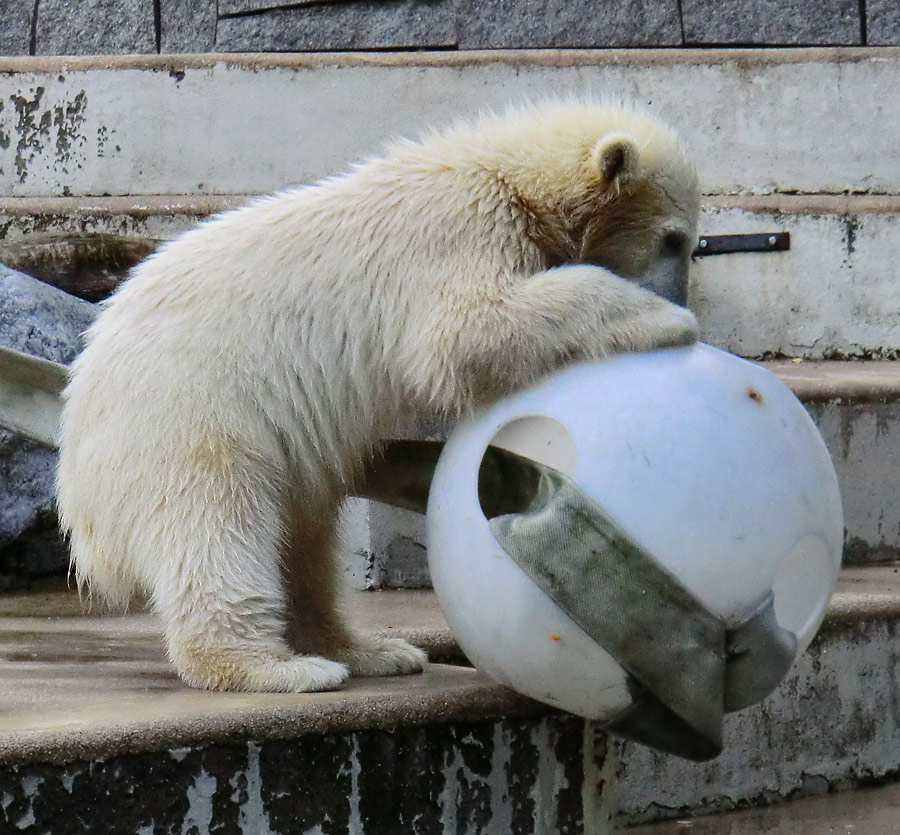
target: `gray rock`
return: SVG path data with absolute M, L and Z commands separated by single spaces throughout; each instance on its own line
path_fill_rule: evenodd
M 867 44 L 873 46 L 900 45 L 900 3 L 896 0 L 867 0 L 866 6 L 867 22 Z
M 36 55 L 66 55 L 157 53 L 154 4 L 145 0 L 41 0 L 37 7 L 36 40 Z
M 30 54 L 31 24 L 34 7 L 34 0 L 3 0 L 3 12 L 0 21 L 0 55 L 10 56 L 17 55 L 26 55 Z
M 59 537 L 54 506 L 54 478 L 57 453 L 0 429 L 0 588 L 21 584 L 29 578 L 63 569 L 67 563 L 67 551 Z M 0 265 L 0 344 L 58 362 L 69 363 L 82 348 L 81 335 L 93 320 L 96 310 L 94 306 L 23 274 Z
M 296 0 L 296 2 L 289 2 L 274 0 L 218 0 L 218 13 L 222 16 L 242 14 L 253 12 L 283 8 L 301 5 L 310 5 L 321 0 Z M 346 2 L 346 0 L 336 0 L 336 2 Z
M 282 9 L 260 14 L 219 19 L 217 30 L 216 47 L 218 51 L 300 51 L 453 46 L 457 42 L 453 6 L 448 0 L 379 0 L 379 2 L 346 2 Z
M 459 0 L 457 23 L 460 49 L 640 46 L 681 45 L 682 39 L 677 0 L 626 0 L 598 3 L 587 0 L 548 0 L 499 0 L 495 2 L 480 0 Z
M 216 0 L 160 0 L 160 52 L 165 53 L 206 53 L 214 51 L 217 20 L 217 11 Z
M 852 45 L 861 44 L 861 22 L 858 0 L 682 0 L 682 6 L 685 41 L 690 44 Z

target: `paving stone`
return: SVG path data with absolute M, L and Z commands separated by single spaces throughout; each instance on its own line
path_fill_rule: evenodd
M 59 538 L 54 507 L 54 480 L 56 464 L 56 452 L 21 438 L 4 430 L 0 430 L 0 588 L 20 584 L 30 577 L 42 575 L 64 568 L 68 559 L 66 549 Z M 81 334 L 90 325 L 95 313 L 94 306 L 23 274 L 0 266 L 0 342 L 8 347 L 58 362 L 69 363 L 81 348 Z
M 217 16 L 216 0 L 160 0 L 160 52 L 165 53 L 206 53 L 214 51 Z
M 866 6 L 867 24 L 867 44 L 872 46 L 893 45 L 900 45 L 900 4 L 895 0 L 867 0 Z
M 463 49 L 500 48 L 645 46 L 680 45 L 682 37 L 677 4 L 674 0 L 625 0 L 596 4 L 586 0 L 571 2 L 567 0 L 503 0 L 487 3 L 482 0 L 460 0 L 458 11 L 459 48 Z
M 3 5 L 2 23 L 0 23 L 0 56 L 27 55 L 30 51 L 30 44 L 31 22 L 34 9 L 34 0 L 4 0 Z
M 380 48 L 455 46 L 456 37 L 452 4 L 444 1 L 408 0 L 397 2 L 346 2 L 278 10 L 263 14 L 219 19 L 215 48 L 219 51 L 277 51 L 360 50 Z
M 861 24 L 858 0 L 682 0 L 685 42 L 689 44 L 747 44 L 852 45 L 861 43 Z
M 140 0 L 41 0 L 38 6 L 36 30 L 36 55 L 69 55 L 155 53 L 157 49 L 153 3 Z

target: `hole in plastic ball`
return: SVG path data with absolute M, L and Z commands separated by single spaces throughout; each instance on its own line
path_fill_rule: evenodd
M 826 544 L 821 537 L 810 534 L 799 540 L 780 562 L 773 587 L 775 613 L 779 625 L 797 636 L 801 651 L 807 646 L 823 617 L 832 589 L 834 578 L 834 570 Z

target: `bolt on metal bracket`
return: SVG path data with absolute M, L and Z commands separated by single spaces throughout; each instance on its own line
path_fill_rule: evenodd
M 786 251 L 790 249 L 790 232 L 777 232 L 772 233 L 737 234 L 723 235 L 705 235 L 700 237 L 698 245 L 692 254 L 697 257 L 737 253 Z

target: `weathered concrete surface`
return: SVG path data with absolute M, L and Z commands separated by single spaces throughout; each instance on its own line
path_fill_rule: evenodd
M 743 356 L 856 357 L 896 357 L 900 352 L 900 295 L 896 291 L 895 266 L 900 260 L 900 198 L 889 196 L 772 196 L 760 197 L 708 197 L 700 228 L 706 234 L 788 231 L 792 234 L 791 250 L 780 253 L 737 254 L 696 259 L 691 272 L 690 306 L 699 314 L 704 340 Z M 90 231 L 164 238 L 174 237 L 209 214 L 250 201 L 250 195 L 114 198 L 0 199 L 0 239 L 35 232 Z
M 35 55 L 79 55 L 153 53 L 157 52 L 153 3 L 125 0 L 41 0 L 35 6 L 37 17 L 35 27 Z
M 605 742 L 578 720 L 560 720 L 546 710 L 493 685 L 472 670 L 431 665 L 424 676 L 355 681 L 341 693 L 308 695 L 218 694 L 188 690 L 178 682 L 163 655 L 158 627 L 150 615 L 84 616 L 74 592 L 50 587 L 42 591 L 0 597 L 0 763 L 0 789 L 13 799 L 0 821 L 24 820 L 33 808 L 36 819 L 54 804 L 81 820 L 87 791 L 121 805 L 124 814 L 147 813 L 139 798 L 155 796 L 156 775 L 172 783 L 166 804 L 153 801 L 150 810 L 171 807 L 177 823 L 191 813 L 207 816 L 209 805 L 191 806 L 198 793 L 215 806 L 214 821 L 253 814 L 282 815 L 275 798 L 283 785 L 292 787 L 283 800 L 299 816 L 319 814 L 306 800 L 318 796 L 335 820 L 343 820 L 363 793 L 341 782 L 344 806 L 337 803 L 338 789 L 320 782 L 346 773 L 361 781 L 380 780 L 390 804 L 370 806 L 372 819 L 387 829 L 334 829 L 335 833 L 391 832 L 387 809 L 409 809 L 390 789 L 408 779 L 417 804 L 435 780 L 445 789 L 432 804 L 443 824 L 472 811 L 468 799 L 477 784 L 482 817 L 489 808 L 493 826 L 459 830 L 490 833 L 583 831 L 553 828 L 556 805 L 546 807 L 547 829 L 514 828 L 508 816 L 539 814 L 529 805 L 557 797 L 551 786 L 582 786 L 582 809 L 610 807 L 612 793 L 592 801 L 589 774 L 612 783 L 611 758 L 602 763 Z M 692 764 L 631 744 L 616 743 L 622 760 L 615 786 L 621 824 L 673 816 L 688 808 L 710 811 L 779 801 L 795 793 L 815 794 L 877 780 L 900 772 L 900 707 L 894 703 L 899 667 L 900 568 L 845 569 L 821 634 L 778 691 L 762 705 L 727 718 L 726 753 L 709 764 Z M 405 636 L 431 634 L 432 645 L 446 634 L 446 626 L 431 593 L 365 593 L 349 598 L 357 622 Z M 280 762 L 290 778 L 278 783 L 275 773 L 262 780 L 264 803 L 248 808 L 243 792 L 257 752 L 260 761 Z M 141 767 L 148 790 L 124 799 Z M 424 815 L 414 832 L 446 832 Z M 533 759 L 545 760 L 543 776 L 533 777 Z M 303 761 L 323 764 L 317 772 L 301 772 Z M 308 829 L 278 828 L 271 816 L 272 832 L 304 832 Z M 481 751 L 481 772 L 466 758 Z M 228 831 L 267 832 L 247 825 Z M 119 772 L 119 789 L 109 775 Z
M 458 43 L 460 49 L 535 48 L 637 46 L 675 46 L 683 43 L 677 0 L 630 0 L 599 6 L 590 2 L 527 0 L 503 0 L 499 2 L 485 3 L 478 0 L 463 0 L 456 4 Z
M 563 716 L 525 721 L 512 719 L 378 729 L 302 737 L 298 739 L 181 745 L 165 751 L 57 764 L 34 762 L 0 770 L 0 826 L 37 835 L 87 835 L 167 833 L 194 835 L 229 832 L 251 835 L 381 835 L 392 833 L 482 835 L 574 835 L 611 832 L 610 815 L 600 793 L 608 774 L 604 737 L 596 737 L 584 722 Z
M 624 830 L 629 835 L 839 835 L 895 835 L 900 829 L 900 785 L 892 784 L 880 787 L 798 800 L 771 807 L 704 817 L 687 817 L 674 821 L 638 826 Z
M 811 404 L 809 409 L 832 455 L 841 488 L 845 522 L 845 562 L 851 564 L 900 558 L 900 494 L 898 490 L 898 474 L 900 470 L 900 400 L 887 403 L 871 403 L 848 405 L 837 403 Z
M 900 98 L 878 93 L 892 88 L 900 70 L 900 50 L 882 49 L 587 51 L 561 50 L 353 55 L 111 58 L 80 59 L 0 59 L 0 167 L 6 196 L 198 193 L 259 193 L 346 170 L 348 163 L 374 153 L 391 135 L 417 135 L 426 125 L 529 97 L 581 94 L 633 97 L 675 125 L 699 163 L 705 189 L 714 193 L 829 192 L 900 193 L 900 172 L 895 159 L 895 138 L 900 132 Z M 810 139 L 827 127 L 829 139 L 810 153 Z M 139 100 L 140 108 L 122 105 Z
M 683 811 L 708 812 L 775 803 L 794 797 L 823 793 L 900 775 L 900 708 L 895 697 L 900 685 L 900 629 L 895 613 L 888 617 L 826 622 L 809 651 L 795 665 L 782 685 L 762 704 L 725 718 L 724 753 L 710 763 L 697 765 L 630 744 L 621 746 L 618 790 L 620 823 L 678 817 Z M 897 582 L 893 579 L 891 586 L 896 594 Z
M 456 34 L 453 4 L 431 0 L 358 0 L 345 2 L 311 4 L 270 11 L 265 14 L 219 18 L 216 30 L 216 52 L 232 52 L 347 50 L 456 46 Z
M 803 200 L 782 200 L 767 209 L 758 204 L 711 207 L 702 216 L 703 234 L 790 231 L 792 248 L 786 252 L 740 254 L 702 258 L 692 267 L 689 304 L 701 319 L 701 337 L 741 356 L 757 357 L 769 355 L 812 358 L 835 357 L 900 357 L 900 293 L 897 288 L 896 265 L 900 256 L 900 206 L 886 200 L 879 211 L 866 211 L 866 204 L 843 211 L 812 198 L 806 206 Z
M 862 43 L 861 11 L 864 7 L 855 0 L 724 0 L 682 0 L 685 42 L 691 44 L 762 44 L 785 45 L 856 45 Z
M 0 598 L 0 825 L 35 833 L 108 833 L 112 815 L 117 833 L 204 833 L 378 835 L 389 832 L 547 835 L 608 832 L 611 810 L 610 779 L 614 761 L 607 757 L 605 737 L 580 719 L 559 715 L 492 683 L 471 669 L 433 665 L 421 676 L 355 680 L 339 693 L 302 695 L 211 693 L 188 689 L 178 681 L 165 658 L 158 626 L 150 615 L 84 616 L 74 593 L 52 588 L 39 592 Z M 431 595 L 359 594 L 354 602 L 359 621 L 410 636 L 424 630 L 437 642 L 446 628 Z

